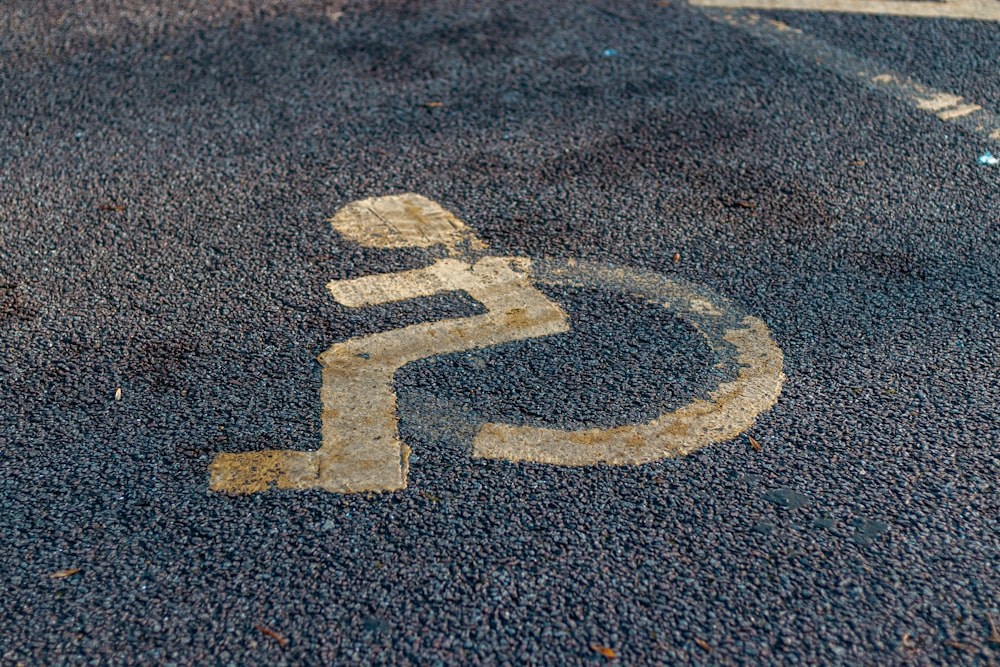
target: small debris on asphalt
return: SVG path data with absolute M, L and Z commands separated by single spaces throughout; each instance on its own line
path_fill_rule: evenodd
M 126 210 L 126 205 L 102 205 L 97 208 L 102 211 L 115 211 L 120 212 Z
M 345 0 L 334 0 L 333 2 L 327 3 L 325 10 L 326 15 L 331 24 L 335 24 L 345 15 L 345 5 L 347 4 Z
M 695 638 L 694 641 L 700 648 L 709 653 L 713 652 L 713 647 L 706 641 L 700 638 Z
M 122 400 L 122 389 L 119 387 L 118 389 L 117 387 L 114 396 L 115 400 L 118 401 Z
M 762 451 L 762 447 L 757 439 L 756 439 L 751 435 L 747 434 L 747 439 L 752 448 L 757 451 Z
M 429 102 L 421 103 L 420 106 L 430 109 L 439 108 L 443 106 L 443 103 L 439 101 L 433 101 Z
M 54 579 L 69 577 L 78 574 L 82 571 L 80 568 L 69 568 L 52 573 L 47 576 Z
M 978 163 L 982 165 L 991 166 L 995 166 L 1000 163 L 1000 159 L 990 153 L 992 152 L 987 152 L 978 157 Z
M 945 645 L 954 648 L 968 652 L 972 653 L 976 653 L 978 649 L 974 646 L 956 641 L 949 640 L 944 642 Z
M 681 257 L 680 253 L 675 253 L 672 258 L 673 261 L 675 262 L 679 262 L 681 258 Z
M 606 49 L 601 53 L 605 57 L 613 57 L 618 55 L 618 51 L 614 49 Z
M 288 640 L 276 632 L 260 624 L 255 624 L 255 628 L 263 634 L 276 641 L 283 647 L 288 645 Z
M 610 648 L 601 645 L 595 644 L 591 644 L 590 647 L 591 650 L 601 655 L 610 660 L 615 659 L 616 655 L 614 651 Z
M 904 633 L 901 639 L 900 646 L 904 655 L 908 657 L 912 657 L 922 652 L 923 649 L 918 640 L 909 633 Z
M 990 628 L 990 636 L 986 640 L 987 642 L 996 644 L 1000 644 L 1000 633 L 994 620 L 992 616 L 988 612 L 986 615 Z

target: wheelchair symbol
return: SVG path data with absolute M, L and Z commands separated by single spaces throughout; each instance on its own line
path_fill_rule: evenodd
M 775 404 L 784 380 L 781 353 L 762 320 L 740 314 L 727 300 L 699 286 L 651 272 L 591 263 L 490 256 L 470 228 L 436 203 L 414 193 L 363 200 L 346 206 L 330 221 L 342 236 L 367 246 L 387 248 L 444 246 L 450 255 L 424 268 L 331 282 L 326 287 L 337 302 L 351 309 L 462 290 L 487 310 L 481 315 L 418 324 L 336 343 L 317 358 L 322 366 L 322 446 L 316 451 L 279 450 L 218 454 L 209 466 L 211 490 L 233 493 L 255 493 L 273 486 L 292 489 L 318 488 L 340 493 L 405 489 L 410 449 L 398 435 L 397 399 L 392 386 L 395 373 L 406 364 L 423 358 L 568 332 L 568 315 L 534 285 L 566 285 L 614 290 L 656 303 L 678 315 L 705 338 L 718 363 L 738 369 L 734 378 L 686 405 L 641 424 L 573 430 L 492 423 L 483 424 L 472 443 L 472 457 L 578 466 L 594 464 L 635 465 L 687 453 L 706 445 L 731 439 L 751 426 L 758 415 Z

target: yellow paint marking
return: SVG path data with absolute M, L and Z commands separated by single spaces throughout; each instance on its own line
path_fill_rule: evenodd
M 617 465 L 642 464 L 693 451 L 708 444 L 732 439 L 751 426 L 759 414 L 775 404 L 783 383 L 782 354 L 771 339 L 766 325 L 757 318 L 747 317 L 744 321 L 745 328 L 729 330 L 724 338 L 736 348 L 741 369 L 735 381 L 720 384 L 709 396 L 709 400 L 697 400 L 675 411 L 664 414 L 644 424 L 605 429 L 566 430 L 493 424 L 486 424 L 474 440 L 473 455 L 479 458 L 494 458 L 574 466 L 602 463 Z
M 753 317 L 739 317 L 722 298 L 658 274 L 617 267 L 609 267 L 572 262 L 539 263 L 535 270 L 536 282 L 607 288 L 650 299 L 673 311 L 705 337 L 710 348 L 733 359 L 739 368 L 736 379 L 721 384 L 709 394 L 708 400 L 697 399 L 675 411 L 662 414 L 647 423 L 607 429 L 568 430 L 489 423 L 483 426 L 473 442 L 473 457 L 577 466 L 599 463 L 617 465 L 640 464 L 694 451 L 706 445 L 731 439 L 751 426 L 758 415 L 772 407 L 779 396 L 785 377 L 782 371 L 783 356 L 763 321 Z
M 691 0 L 692 5 L 707 7 L 717 7 L 768 10 L 810 11 L 937 18 L 965 19 L 987 21 L 1000 21 L 1000 2 L 996 0 L 956 0 L 944 1 L 918 0 L 912 1 L 880 0 Z
M 967 116 L 982 109 L 981 106 L 973 104 L 959 105 L 952 109 L 942 110 L 936 114 L 941 120 L 948 121 Z
M 937 93 L 930 97 L 916 100 L 918 108 L 935 112 L 940 111 L 948 107 L 956 106 L 963 98 L 956 95 L 945 93 Z M 884 74 L 883 76 L 873 77 L 881 82 L 889 83 L 893 81 L 893 77 L 890 76 L 886 79 Z
M 410 451 L 398 436 L 397 399 L 391 384 L 397 370 L 419 359 L 569 331 L 567 314 L 534 286 L 532 281 L 614 289 L 658 303 L 677 314 L 706 338 L 720 368 L 738 367 L 737 377 L 687 405 L 643 424 L 607 429 L 562 430 L 489 423 L 484 425 L 473 441 L 473 456 L 569 465 L 642 463 L 692 451 L 706 444 L 733 438 L 776 402 L 783 382 L 782 355 L 761 320 L 740 316 L 717 295 L 658 274 L 572 261 L 532 263 L 528 259 L 485 256 L 474 263 L 447 257 L 421 269 L 330 282 L 326 289 L 342 305 L 355 308 L 417 298 L 448 291 L 463 291 L 486 308 L 486 314 L 418 324 L 336 343 L 318 357 L 322 369 L 322 446 L 313 452 L 284 450 L 219 454 L 209 466 L 211 490 L 250 494 L 274 487 L 296 489 L 318 488 L 340 493 L 405 489 Z M 437 204 L 414 194 L 365 200 L 347 206 L 331 220 L 335 228 L 357 242 L 380 247 L 423 247 L 432 239 L 454 251 L 458 243 L 480 248 L 472 231 Z
M 760 15 L 742 11 L 726 11 L 708 8 L 714 6 L 759 6 L 756 0 L 746 0 L 748 4 L 730 5 L 728 0 L 692 0 L 692 3 L 707 8 L 702 11 L 712 20 L 743 30 L 767 44 L 796 54 L 839 76 L 850 78 L 866 86 L 904 102 L 919 110 L 932 113 L 940 120 L 956 125 L 969 132 L 995 140 L 1000 139 L 1000 117 L 978 104 L 967 102 L 959 95 L 935 89 L 913 79 L 888 70 L 884 65 L 833 46 L 802 31 L 778 21 L 762 21 Z M 927 1 L 899 4 L 932 6 L 960 4 Z M 1000 0 L 988 0 L 996 15 L 996 20 L 1000 20 Z M 794 3 L 788 0 L 789 4 L 804 5 L 809 3 Z M 739 4 L 744 0 L 731 0 Z M 764 4 L 770 0 L 759 0 Z
M 723 312 L 719 309 L 707 299 L 698 297 L 692 297 L 690 300 L 690 306 L 693 312 L 717 316 L 723 315 Z M 670 306 L 665 303 L 666 308 Z
M 454 259 L 453 262 L 441 261 L 431 267 L 397 273 L 375 275 L 344 281 L 333 281 L 327 284 L 327 289 L 339 304 L 353 308 L 408 300 L 454 289 L 449 282 L 449 274 L 461 263 Z
M 319 488 L 336 492 L 397 490 L 406 487 L 409 449 L 398 437 L 395 393 L 391 384 L 396 371 L 406 364 L 427 357 L 568 331 L 565 312 L 530 284 L 528 275 L 511 267 L 516 264 L 505 258 L 487 257 L 472 265 L 453 259 L 444 259 L 424 269 L 330 283 L 327 288 L 342 304 L 353 307 L 426 296 L 449 290 L 463 290 L 489 311 L 483 315 L 424 323 L 337 343 L 317 358 L 322 365 L 322 447 L 314 452 L 272 451 L 218 455 L 210 466 L 212 490 L 236 493 L 251 493 L 265 490 L 272 484 L 280 488 Z
M 961 104 L 963 97 L 947 93 L 938 92 L 929 97 L 923 98 L 914 98 L 918 108 L 934 112 L 940 119 L 945 121 L 966 116 L 982 109 L 980 105 L 970 104 Z M 924 86 L 913 86 L 923 92 Z M 894 78 L 890 76 L 886 82 L 892 82 Z M 886 80 L 882 77 L 875 77 L 881 80 Z
M 770 20 L 769 23 L 770 25 L 780 32 L 789 32 L 787 31 L 801 32 L 800 30 L 792 27 L 786 23 L 781 21 L 775 20 Z
M 471 249 L 480 250 L 486 247 L 463 222 L 435 202 L 416 194 L 407 193 L 400 195 L 367 199 L 351 203 L 339 211 L 330 221 L 335 229 L 346 238 L 364 246 L 382 248 L 424 248 L 442 244 L 452 250 L 461 243 L 467 243 Z

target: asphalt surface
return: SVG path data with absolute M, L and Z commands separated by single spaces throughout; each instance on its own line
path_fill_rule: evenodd
M 6 2 L 0 11 L 0 658 L 3 664 L 825 664 L 997 664 L 1000 647 L 989 617 L 1000 623 L 1000 454 L 1000 168 L 977 165 L 977 157 L 998 144 L 715 20 L 683 2 L 529 2 L 173 3 L 95 2 Z M 466 220 L 497 255 L 586 260 L 654 271 L 705 286 L 766 323 L 784 354 L 785 389 L 747 434 L 659 464 L 570 468 L 470 458 L 471 437 L 482 421 L 576 427 L 634 423 L 708 392 L 719 381 L 704 339 L 671 313 L 612 290 L 544 287 L 571 317 L 572 333 L 422 360 L 398 372 L 400 435 L 413 451 L 406 491 L 350 495 L 277 489 L 241 497 L 209 492 L 207 467 L 216 453 L 320 447 L 319 354 L 337 340 L 480 311 L 474 301 L 454 293 L 360 310 L 341 307 L 323 290 L 327 281 L 426 266 L 436 250 L 377 250 L 341 239 L 326 220 L 350 201 L 400 192 L 419 192 Z M 764 11 L 823 40 L 999 112 L 995 23 Z

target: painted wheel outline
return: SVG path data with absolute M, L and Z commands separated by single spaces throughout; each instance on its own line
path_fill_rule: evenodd
M 763 320 L 740 313 L 730 302 L 707 288 L 651 271 L 571 260 L 535 260 L 530 271 L 534 284 L 613 289 L 665 307 L 699 332 L 723 364 L 731 363 L 739 369 L 735 379 L 721 383 L 704 399 L 697 399 L 675 410 L 663 413 L 646 422 L 607 429 L 594 428 L 573 430 L 492 423 L 483 424 L 473 442 L 473 457 L 574 466 L 599 464 L 635 465 L 689 453 L 710 444 L 731 440 L 752 426 L 758 415 L 770 409 L 776 403 L 785 379 L 782 369 L 783 356 Z

